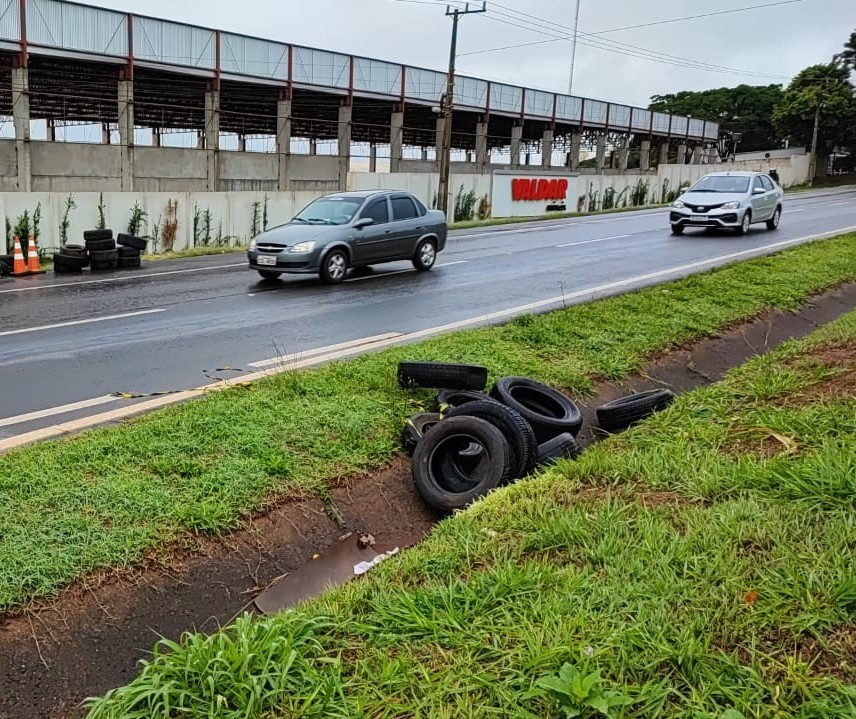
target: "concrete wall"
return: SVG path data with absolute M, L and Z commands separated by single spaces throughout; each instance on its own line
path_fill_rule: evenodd
M 121 150 L 118 146 L 32 142 L 30 145 L 32 169 L 32 186 L 34 191 L 72 191 L 77 192 L 98 191 L 119 186 L 121 179 Z
M 135 152 L 135 189 L 144 192 L 179 191 L 204 191 L 206 187 L 207 169 L 207 153 L 192 149 L 170 148 L 136 147 Z
M 348 190 L 370 190 L 379 189 L 404 190 L 412 193 L 428 207 L 434 207 L 439 181 L 439 173 L 416 172 L 418 173 L 386 173 L 382 174 L 364 173 L 350 173 Z M 473 191 L 478 199 L 486 196 L 490 199 L 492 188 L 492 175 L 452 173 L 450 179 L 450 188 L 452 200 L 449 204 L 450 215 L 454 209 L 454 199 L 462 188 L 465 193 Z

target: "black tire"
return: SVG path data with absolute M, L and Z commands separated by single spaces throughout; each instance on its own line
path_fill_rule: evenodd
M 537 457 L 538 444 L 533 429 L 520 413 L 509 407 L 492 400 L 466 403 L 449 411 L 445 416 L 448 419 L 463 416 L 481 418 L 496 426 L 503 434 L 509 446 L 510 452 L 508 480 L 512 481 L 528 475 L 533 471 Z
M 669 389 L 661 388 L 642 392 L 619 398 L 600 407 L 596 411 L 599 426 L 603 429 L 610 432 L 624 429 L 656 412 L 665 408 L 674 400 L 675 396 Z
M 683 235 L 685 228 L 683 225 L 673 224 L 671 226 L 671 233 L 674 235 Z
M 408 456 L 412 457 L 419 442 L 427 432 L 441 420 L 441 416 L 437 413 L 424 413 L 415 415 L 407 420 L 401 434 L 401 441 L 402 447 Z
M 573 459 L 579 456 L 582 451 L 582 449 L 573 435 L 569 433 L 562 433 L 542 444 L 538 446 L 536 466 L 541 467 L 549 465 L 560 459 Z
M 68 272 L 76 272 L 89 265 L 89 259 L 87 256 L 75 255 L 67 255 L 61 252 L 53 254 L 53 263 L 54 271 L 59 273 Z
M 136 249 L 141 251 L 146 249 L 148 240 L 125 233 L 119 233 L 116 239 L 118 245 Z
M 118 257 L 117 267 L 123 269 L 141 268 L 141 258 L 138 254 L 136 257 Z
M 263 278 L 261 279 L 270 281 L 277 280 L 281 277 L 281 272 L 277 272 L 265 270 L 257 270 L 258 274 Z
M 84 232 L 84 239 L 86 242 L 93 241 L 113 240 L 113 233 L 111 229 L 97 229 L 95 230 L 88 230 Z
M 480 391 L 470 390 L 463 390 L 443 389 L 438 394 L 436 400 L 437 410 L 442 414 L 452 408 L 458 407 L 469 402 L 487 400 L 494 401 L 485 393 Z
M 333 249 L 323 258 L 319 275 L 322 282 L 329 285 L 339 284 L 346 278 L 349 266 L 349 258 L 346 252 L 341 249 Z
M 740 235 L 744 235 L 748 232 L 752 217 L 751 210 L 747 210 L 741 219 L 741 225 L 735 229 L 735 234 Z
M 412 262 L 416 270 L 423 272 L 431 270 L 436 262 L 437 251 L 435 241 L 430 239 L 425 239 L 418 244 L 413 257 Z
M 91 265 L 91 269 L 95 271 L 112 270 L 118 268 L 118 251 L 116 249 L 101 251 L 90 251 Z
M 139 259 L 141 256 L 141 251 L 138 249 L 132 247 L 119 245 L 116 249 L 117 249 L 119 258 L 135 258 Z
M 13 264 L 14 257 L 10 254 L 0 254 L 0 261 L 10 266 L 10 268 Z
M 773 231 L 777 230 L 779 226 L 782 210 L 781 206 L 777 206 L 776 211 L 775 209 L 774 214 L 770 219 L 766 221 L 766 226 L 768 230 Z
M 411 361 L 398 363 L 398 383 L 404 389 L 418 387 L 444 389 L 467 390 L 483 390 L 487 383 L 488 369 L 482 366 L 433 362 Z
M 71 244 L 66 244 L 60 248 L 59 253 L 66 256 L 79 256 L 83 257 L 87 256 L 88 252 L 87 248 L 83 245 Z
M 115 250 L 116 246 L 115 241 L 111 239 L 102 239 L 98 240 L 86 240 L 85 244 L 86 248 L 89 252 L 102 252 Z
M 546 385 L 527 378 L 517 377 L 507 377 L 499 380 L 491 389 L 490 396 L 520 413 L 532 427 L 539 443 L 543 443 L 562 433 L 569 433 L 575 436 L 579 433 L 583 422 L 581 411 L 572 400 L 556 390 Z
M 447 513 L 464 508 L 477 499 L 507 482 L 509 471 L 509 447 L 501 431 L 489 422 L 479 418 L 462 416 L 444 420 L 429 431 L 417 446 L 411 465 L 412 476 L 418 492 L 426 503 L 437 510 Z M 467 468 L 466 473 L 472 483 L 464 490 L 458 491 L 449 488 L 450 471 L 460 460 L 460 454 L 474 443 L 480 445 L 483 449 L 472 466 Z

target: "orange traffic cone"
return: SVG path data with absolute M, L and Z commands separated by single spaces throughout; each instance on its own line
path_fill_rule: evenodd
M 16 234 L 14 237 L 14 248 L 13 267 L 12 276 L 19 276 L 29 274 L 29 270 L 25 260 L 19 238 Z
M 28 269 L 31 274 L 38 274 L 43 273 L 40 264 L 40 260 L 33 233 L 29 233 L 29 237 L 27 259 L 28 265 Z

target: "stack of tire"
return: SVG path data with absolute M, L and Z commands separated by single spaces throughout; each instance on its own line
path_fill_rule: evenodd
M 404 388 L 442 388 L 436 398 L 436 412 L 414 415 L 406 422 L 401 438 L 403 449 L 412 458 L 411 471 L 418 492 L 427 504 L 445 513 L 461 509 L 494 489 L 529 475 L 536 469 L 562 459 L 575 459 L 582 451 L 576 438 L 583 426 L 582 412 L 572 400 L 552 387 L 525 377 L 506 377 L 498 380 L 486 394 L 487 369 L 479 366 L 425 362 L 401 362 L 398 368 L 398 382 Z M 668 406 L 675 397 L 668 389 L 657 389 L 622 397 L 597 409 L 598 425 L 607 432 L 619 431 Z
M 130 268 L 139 268 L 141 264 L 141 254 L 147 244 L 147 240 L 128 234 L 120 233 L 115 240 L 111 229 L 97 229 L 84 231 L 84 245 L 68 244 L 62 247 L 59 252 L 54 254 L 54 272 L 59 273 L 78 273 L 87 266 L 94 271 L 101 271 Z
M 85 247 L 89 255 L 91 270 L 96 271 L 115 270 L 119 263 L 119 256 L 112 230 L 108 229 L 85 230 L 84 235 Z
M 141 254 L 146 248 L 147 244 L 147 240 L 127 233 L 121 233 L 117 235 L 118 251 L 118 264 L 119 268 L 141 268 Z

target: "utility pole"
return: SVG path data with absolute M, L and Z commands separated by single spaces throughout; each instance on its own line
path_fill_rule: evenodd
M 815 114 L 810 158 L 808 184 L 810 188 L 813 184 L 817 170 L 817 149 L 819 130 L 821 108 L 823 103 L 819 100 Z
M 439 159 L 439 171 L 440 175 L 437 201 L 439 210 L 448 214 L 451 159 L 452 131 L 457 38 L 459 20 L 462 15 L 482 13 L 487 12 L 487 3 L 483 2 L 480 9 L 471 9 L 468 2 L 463 10 L 446 7 L 446 16 L 453 19 L 449 66 L 446 92 L 442 100 L 440 115 L 443 120 L 442 133 L 442 149 Z
M 581 0 L 576 0 L 576 5 L 573 36 L 571 56 L 568 94 L 572 96 L 575 66 L 575 58 L 577 47 L 577 43 L 579 19 Z

